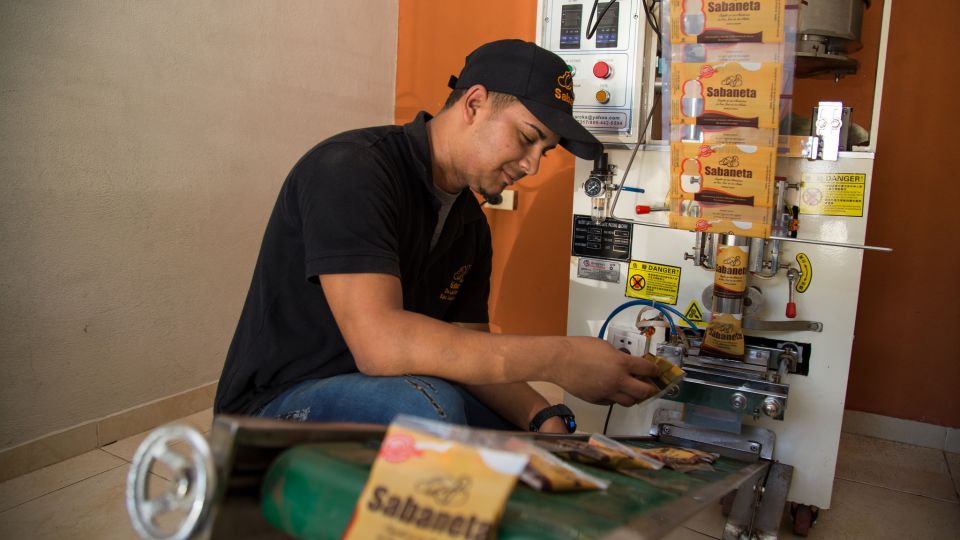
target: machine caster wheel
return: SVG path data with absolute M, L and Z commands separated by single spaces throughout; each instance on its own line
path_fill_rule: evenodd
M 170 424 L 159 428 L 150 433 L 138 448 L 128 473 L 126 491 L 126 506 L 134 529 L 143 539 L 184 540 L 190 538 L 203 529 L 212 504 L 217 476 L 209 446 L 203 434 L 192 427 L 184 424 Z M 163 471 L 171 480 L 162 493 L 157 493 L 156 485 L 161 479 L 153 473 Z
M 738 491 L 737 490 L 733 490 L 722 497 L 720 501 L 721 507 L 721 513 L 723 517 L 729 517 L 732 510 L 732 507 Z
M 813 506 L 803 504 L 791 503 L 790 508 L 790 513 L 793 519 L 793 531 L 795 535 L 802 537 L 807 537 L 810 529 L 816 521 L 818 517 L 819 509 Z

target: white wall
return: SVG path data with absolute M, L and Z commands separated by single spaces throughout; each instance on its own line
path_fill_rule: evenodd
M 216 380 L 251 277 L 261 235 L 281 182 L 295 161 L 316 142 L 343 129 L 393 122 L 398 0 L 329 0 L 39 1 L 0 1 L 0 372 L 0 449 Z

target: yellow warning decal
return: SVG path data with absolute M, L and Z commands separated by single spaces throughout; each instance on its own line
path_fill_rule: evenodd
M 680 267 L 666 265 L 642 261 L 631 261 L 628 273 L 625 296 L 635 298 L 651 300 L 667 304 L 676 305 L 678 296 L 681 271 Z
M 704 328 L 707 326 L 707 322 L 703 318 L 703 311 L 696 300 L 692 300 L 684 312 L 684 316 L 692 322 L 698 327 Z M 686 324 L 686 321 L 681 319 L 678 323 Z
M 800 214 L 815 215 L 861 217 L 863 213 L 865 194 L 866 175 L 861 173 L 855 174 L 805 173 L 802 177 L 802 182 L 800 196 Z
M 810 285 L 813 277 L 812 264 L 808 256 L 804 253 L 797 253 L 796 258 L 801 274 L 795 288 L 797 292 L 802 293 L 806 291 Z

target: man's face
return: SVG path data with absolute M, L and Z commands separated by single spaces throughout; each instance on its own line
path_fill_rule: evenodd
M 459 170 L 461 179 L 468 187 L 486 197 L 498 194 L 524 177 L 536 174 L 539 168 L 541 158 L 558 144 L 559 138 L 533 115 L 518 100 L 495 110 L 488 99 L 486 108 L 478 112 L 477 119 L 469 134 L 468 152 L 463 157 Z

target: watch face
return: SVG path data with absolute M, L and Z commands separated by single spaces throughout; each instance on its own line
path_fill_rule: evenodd
M 603 183 L 598 177 L 591 176 L 584 182 L 583 186 L 584 192 L 590 197 L 595 197 L 600 196 L 603 191 Z

